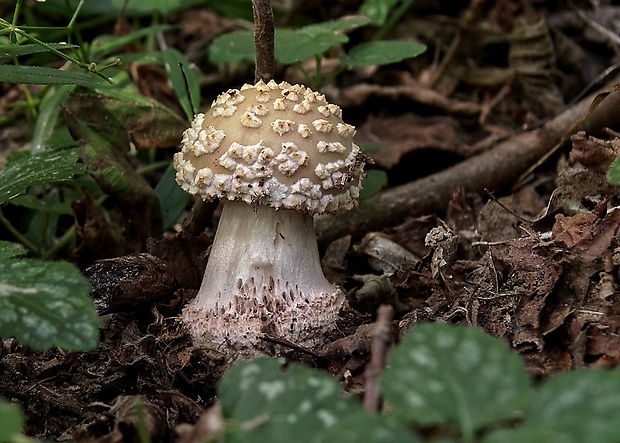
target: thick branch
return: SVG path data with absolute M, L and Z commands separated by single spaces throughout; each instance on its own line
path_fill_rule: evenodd
M 588 111 L 594 97 L 593 95 L 582 100 L 542 126 L 534 130 L 518 134 L 487 151 L 440 172 L 410 183 L 389 189 L 371 198 L 361 202 L 359 206 L 351 211 L 337 216 L 321 216 L 314 221 L 320 244 L 325 244 L 345 235 L 360 237 L 367 232 L 395 225 L 401 222 L 407 217 L 413 217 L 445 210 L 449 201 L 456 190 L 460 188 L 472 192 L 480 192 L 486 189 L 493 191 L 512 185 L 516 179 L 556 144 L 561 141 L 566 131 Z M 610 94 L 579 128 L 591 133 L 605 127 L 620 124 L 620 92 Z
M 275 66 L 274 45 L 274 24 L 273 11 L 269 0 L 252 0 L 252 4 L 254 23 L 254 32 L 256 55 L 255 81 L 262 80 L 266 82 L 274 77 Z

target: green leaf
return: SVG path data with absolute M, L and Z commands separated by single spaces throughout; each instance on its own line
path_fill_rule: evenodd
M 8 59 L 13 57 L 17 57 L 37 53 L 49 52 L 48 48 L 37 44 L 24 44 L 22 45 L 4 45 L 0 46 L 0 60 Z M 47 43 L 52 48 L 60 50 L 78 48 L 79 46 L 66 43 Z
M 516 428 L 512 429 L 500 429 L 493 432 L 484 438 L 483 443 L 572 443 L 576 441 L 565 433 L 564 433 L 555 429 L 546 429 L 538 428 L 534 429 L 520 428 Z
M 147 27 L 141 28 L 127 34 L 121 35 L 112 35 L 106 34 L 98 36 L 92 41 L 90 57 L 95 60 L 102 59 L 104 56 L 115 53 L 128 45 L 147 37 L 156 35 L 159 32 L 164 32 L 171 29 L 171 25 L 161 24 L 163 25 L 152 25 Z M 129 2 L 132 3 L 139 3 L 137 2 Z
M 363 199 L 368 198 L 378 193 L 388 182 L 388 178 L 386 172 L 382 170 L 371 169 L 365 171 L 366 178 L 364 179 L 363 184 L 362 190 L 360 193 L 360 198 Z
M 0 261 L 15 257 L 26 255 L 28 251 L 27 251 L 25 247 L 20 244 L 11 242 L 5 241 L 0 240 Z
M 326 433 L 325 437 L 321 439 L 322 442 L 353 443 L 369 442 L 374 443 L 417 443 L 421 441 L 409 431 L 407 427 L 392 416 L 376 415 L 371 416 L 359 414 L 350 416 Z
M 408 58 L 414 58 L 426 51 L 426 45 L 412 41 L 398 41 L 392 40 L 390 41 L 376 41 L 359 44 L 351 49 L 348 54 L 342 59 L 342 63 L 348 66 L 355 67 L 362 67 L 376 65 L 383 65 L 392 63 L 396 63 Z
M 164 15 L 168 14 L 181 7 L 183 4 L 183 0 L 149 0 L 131 1 L 127 4 L 125 0 L 112 0 L 111 4 L 119 8 L 123 7 L 123 5 L 127 5 L 127 7 L 130 12 L 135 13 L 152 15 L 154 11 L 156 11 Z
M 68 92 L 75 89 L 75 85 L 61 85 L 52 87 L 46 92 L 39 106 L 39 111 L 35 125 L 31 145 L 31 151 L 34 153 L 44 150 L 47 146 L 47 142 L 54 130 L 61 110 L 61 105 L 66 101 Z
M 608 443 L 614 443 L 619 441 L 618 423 L 620 423 L 620 368 L 609 371 L 585 369 L 559 374 L 550 378 L 543 384 L 530 404 L 524 426 L 527 429 L 542 429 L 551 430 L 570 436 L 569 442 Z
M 529 391 L 530 379 L 519 356 L 511 351 L 502 340 L 492 337 L 477 329 L 460 327 L 444 324 L 423 324 L 416 327 L 404 337 L 403 342 L 388 356 L 388 368 L 380 378 L 386 401 L 394 408 L 397 415 L 408 421 L 425 426 L 431 426 L 447 422 L 456 424 L 465 438 L 471 440 L 475 431 L 485 426 L 518 416 Z
M 196 111 L 194 108 L 200 106 L 200 87 L 197 73 L 185 56 L 180 52 L 173 48 L 168 48 L 163 51 L 163 58 L 166 71 L 171 81 L 173 89 L 177 96 L 188 121 L 193 120 Z
M 221 380 L 218 391 L 224 416 L 237 425 L 232 431 L 232 441 L 241 442 L 263 443 L 293 442 L 299 443 L 330 441 L 325 438 L 327 431 L 333 430 L 353 415 L 363 420 L 362 408 L 355 399 L 343 397 L 339 383 L 330 376 L 300 365 L 292 364 L 283 372 L 278 361 L 262 358 L 241 363 L 230 369 Z
M 77 163 L 80 154 L 77 149 L 66 149 L 55 151 L 46 151 L 36 154 L 32 154 L 25 152 L 18 152 L 9 156 L 6 168 L 0 175 L 0 205 L 17 196 L 24 193 L 28 187 L 55 183 L 69 180 L 77 174 L 81 174 L 85 171 L 82 165 Z
M 0 82 L 22 84 L 57 85 L 59 84 L 66 85 L 70 84 L 84 86 L 92 86 L 97 85 L 99 81 L 85 76 L 81 74 L 59 70 L 47 67 L 29 66 L 0 65 Z
M 613 185 L 620 185 L 620 156 L 612 162 L 606 175 L 606 178 L 609 183 Z
M 90 350 L 97 346 L 99 335 L 99 323 L 93 302 L 89 297 L 90 287 L 77 268 L 67 262 L 47 262 L 31 259 L 21 259 L 0 262 L 0 337 L 16 337 L 20 342 L 36 350 L 47 350 L 55 345 L 68 350 Z
M 361 7 L 360 12 L 366 16 L 375 25 L 379 26 L 383 24 L 386 20 L 388 16 L 390 11 L 400 0 L 365 0 Z
M 160 200 L 160 204 L 162 209 L 163 225 L 164 230 L 170 228 L 186 208 L 192 197 L 184 191 L 175 181 L 176 171 L 171 163 L 155 188 L 155 192 Z
M 21 434 L 24 423 L 24 419 L 20 410 L 17 406 L 10 403 L 5 400 L 0 398 L 0 442 L 9 442 L 14 441 L 14 438 Z
M 325 33 L 333 33 L 341 31 L 348 31 L 356 29 L 369 23 L 369 18 L 362 16 L 351 16 L 343 18 L 310 25 L 300 28 L 300 31 L 311 35 L 315 35 Z
M 254 38 L 253 32 L 249 31 L 239 31 L 221 35 L 215 38 L 211 43 L 209 47 L 209 59 L 212 63 L 217 64 L 236 63 L 244 61 L 254 62 L 255 57 Z
M 368 23 L 368 18 L 358 16 L 338 20 L 330 21 L 314 25 L 309 25 L 296 30 L 281 28 L 275 30 L 275 59 L 281 63 L 290 64 L 305 60 L 324 53 L 330 48 L 348 42 L 348 37 L 340 32 L 357 28 Z M 254 62 L 255 54 L 253 31 L 239 31 L 222 35 L 213 40 L 209 48 L 209 57 L 211 62 L 215 64 L 236 63 L 244 61 Z
M 306 27 L 298 30 L 282 29 L 276 29 L 275 34 L 275 56 L 278 61 L 284 64 L 291 64 L 303 61 L 324 53 L 331 48 L 347 42 L 348 38 L 346 35 L 323 30 L 315 27 Z

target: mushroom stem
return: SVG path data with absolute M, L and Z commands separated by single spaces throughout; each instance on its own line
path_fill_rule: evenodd
M 238 350 L 260 348 L 260 335 L 264 333 L 283 337 L 302 346 L 313 347 L 320 343 L 324 333 L 333 329 L 338 312 L 344 301 L 344 295 L 326 280 L 321 269 L 312 216 L 292 210 L 277 209 L 261 204 L 249 205 L 243 202 L 225 201 L 201 287 L 196 297 L 183 311 L 183 319 L 195 341 L 218 346 L 225 343 L 227 348 Z

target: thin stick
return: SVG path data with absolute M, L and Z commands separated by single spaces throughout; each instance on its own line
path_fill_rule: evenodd
M 254 33 L 256 54 L 255 77 L 256 83 L 260 80 L 267 81 L 273 79 L 275 70 L 274 41 L 274 24 L 273 11 L 269 0 L 252 0 L 252 4 L 254 23 Z
M 391 341 L 391 322 L 394 310 L 391 305 L 381 305 L 378 309 L 377 316 L 372 339 L 370 360 L 365 370 L 364 411 L 370 414 L 378 413 L 380 404 L 379 383 L 379 379 L 384 367 L 387 354 L 387 348 Z

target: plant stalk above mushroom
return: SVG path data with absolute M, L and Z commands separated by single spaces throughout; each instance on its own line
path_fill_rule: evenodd
M 222 213 L 201 287 L 195 299 L 183 310 L 182 317 L 196 344 L 212 347 L 220 346 L 250 355 L 261 348 L 260 334 L 266 333 L 287 339 L 302 346 L 313 347 L 320 345 L 324 334 L 333 329 L 344 300 L 342 292 L 327 281 L 322 273 L 312 219 L 312 215 L 351 209 L 356 203 L 363 174 L 364 156 L 353 141 L 354 127 L 343 122 L 340 107 L 326 102 L 324 96 L 300 85 L 260 81 L 255 85 L 245 85 L 239 90 L 230 90 L 217 97 L 207 114 L 198 114 L 191 127 L 184 133 L 182 151 L 174 155 L 177 180 L 184 190 L 208 200 L 218 198 L 223 201 Z

